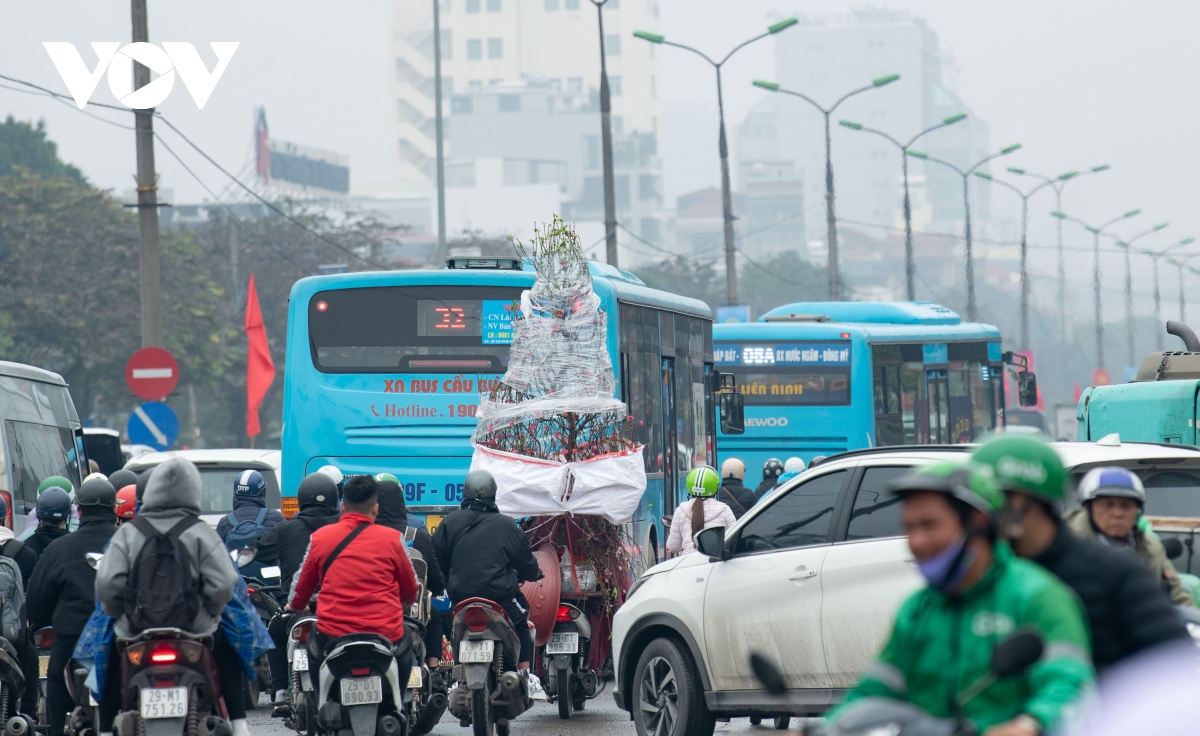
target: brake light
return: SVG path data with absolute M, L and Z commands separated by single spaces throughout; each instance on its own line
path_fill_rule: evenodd
M 166 648 L 161 648 L 152 652 L 150 656 L 151 663 L 160 664 L 166 664 L 175 663 L 178 657 L 178 653 L 174 649 Z
M 485 631 L 490 623 L 490 619 L 486 611 L 480 607 L 470 607 L 464 612 L 463 619 L 469 631 L 477 633 Z
M 574 614 L 572 608 L 566 605 L 559 605 L 555 622 L 562 623 L 570 622 L 574 620 Z
M 292 639 L 302 643 L 307 642 L 310 634 L 310 629 L 311 623 L 305 621 L 305 623 L 298 625 L 292 629 L 291 634 Z
M 368 676 L 371 671 L 367 666 L 363 668 L 355 668 L 351 669 L 350 674 L 355 677 L 361 677 Z

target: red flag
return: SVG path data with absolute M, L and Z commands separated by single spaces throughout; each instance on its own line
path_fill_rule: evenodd
M 246 378 L 247 400 L 247 414 L 246 433 L 249 438 L 259 434 L 261 430 L 258 413 L 262 401 L 275 375 L 275 367 L 270 354 L 267 337 L 256 290 L 254 275 L 250 273 L 247 295 L 245 327 L 249 345 Z
M 271 153 L 268 141 L 268 130 L 265 118 L 265 108 L 259 108 L 259 113 L 256 125 L 256 170 L 263 183 L 270 183 L 271 159 Z

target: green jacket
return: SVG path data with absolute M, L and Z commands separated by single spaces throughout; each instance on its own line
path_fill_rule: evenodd
M 1139 524 L 1135 526 L 1132 533 L 1134 550 L 1152 571 L 1169 596 L 1173 604 L 1179 606 L 1195 606 L 1195 601 L 1191 594 L 1184 588 L 1178 572 L 1168 557 L 1162 543 L 1156 534 L 1140 523 L 1145 517 L 1139 517 Z M 1078 507 L 1066 513 L 1064 520 L 1071 531 L 1082 538 L 1096 540 L 1098 533 L 1092 524 L 1086 508 Z
M 989 659 L 995 645 L 1010 633 L 1027 624 L 1038 629 L 1046 642 L 1043 657 L 1023 674 L 997 681 L 964 706 L 963 715 L 981 731 L 1023 713 L 1036 717 L 1046 731 L 1054 728 L 1067 708 L 1077 703 L 1094 679 L 1088 633 L 1081 604 L 1063 584 L 1037 564 L 1015 557 L 1006 543 L 996 545 L 995 562 L 983 579 L 960 596 L 952 597 L 930 587 L 915 592 L 901 606 L 890 637 L 879 656 L 841 705 L 828 715 L 834 722 L 846 704 L 865 697 L 888 697 L 911 702 L 937 717 L 953 717 L 955 696 L 989 673 Z

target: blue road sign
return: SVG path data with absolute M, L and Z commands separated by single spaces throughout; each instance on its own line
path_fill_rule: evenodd
M 168 405 L 158 402 L 148 402 L 135 409 L 128 420 L 127 433 L 131 443 L 147 445 L 161 451 L 169 449 L 175 442 L 179 434 L 179 422 L 175 413 Z

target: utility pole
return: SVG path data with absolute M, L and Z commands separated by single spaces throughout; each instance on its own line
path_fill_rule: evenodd
M 600 84 L 600 99 L 603 179 L 605 206 L 606 260 L 609 265 L 619 268 L 619 262 L 617 238 L 617 223 L 615 211 L 615 181 L 613 167 L 613 151 L 611 121 L 611 98 L 606 66 L 606 51 L 603 18 L 603 7 L 608 0 L 591 0 L 596 7 L 598 19 L 601 69 Z
M 438 252 L 443 259 L 447 256 L 447 242 L 445 208 L 444 148 L 443 129 L 443 114 L 440 27 L 440 0 L 433 0 L 433 16 L 435 84 L 435 110 L 437 202 L 438 232 Z
M 137 202 L 140 242 L 139 265 L 141 293 L 141 326 L 143 347 L 164 345 L 164 335 L 157 192 L 152 123 L 154 109 L 134 109 L 137 165 Z M 146 0 L 131 0 L 132 32 L 134 42 L 148 42 L 148 25 Z M 150 83 L 150 71 L 147 66 L 134 62 L 134 90 L 140 89 Z
M 228 232 L 229 253 L 231 268 L 232 294 L 237 304 L 241 306 L 241 290 L 239 272 L 239 238 L 235 221 L 232 215 L 230 215 L 227 222 Z

